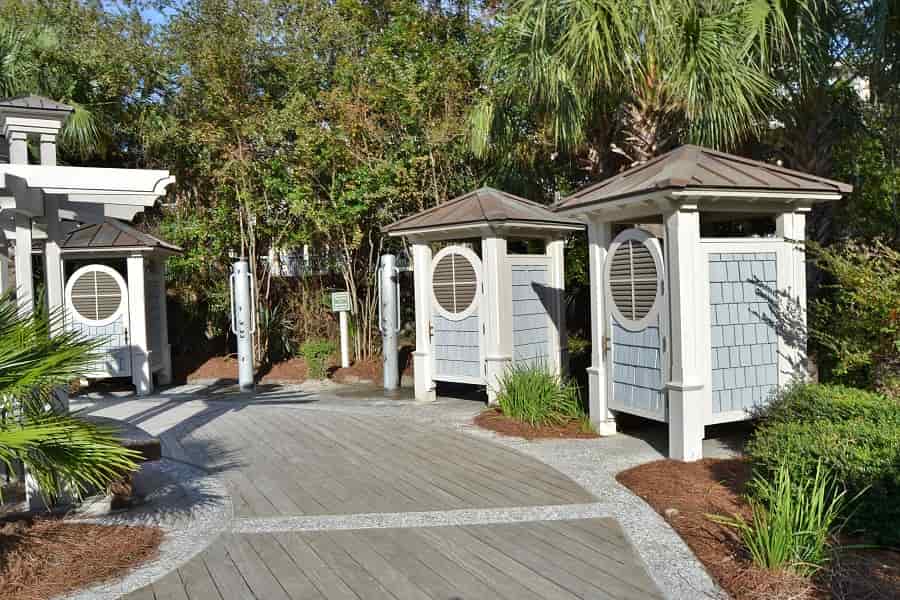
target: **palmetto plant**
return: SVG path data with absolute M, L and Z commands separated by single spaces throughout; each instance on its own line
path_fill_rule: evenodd
M 732 146 L 766 123 L 776 93 L 772 74 L 777 61 L 793 53 L 797 28 L 816 24 L 813 13 L 805 0 L 516 0 L 503 15 L 489 65 L 488 78 L 491 92 L 473 111 L 473 148 L 479 155 L 503 146 L 522 131 L 521 125 L 511 120 L 511 106 L 524 104 L 557 149 L 583 152 L 587 147 L 600 157 L 599 144 L 610 144 L 633 163 L 663 152 L 679 140 L 720 147 Z M 598 140 L 594 125 L 603 119 L 601 112 L 608 113 L 610 104 L 617 107 L 619 131 Z
M 102 488 L 123 474 L 135 469 L 138 454 L 121 446 L 110 431 L 65 414 L 59 414 L 55 407 L 55 390 L 80 376 L 95 358 L 96 342 L 83 339 L 79 335 L 54 327 L 58 317 L 38 314 L 19 316 L 14 301 L 7 295 L 0 299 L 0 461 L 10 470 L 16 461 L 21 461 L 36 480 L 48 504 L 53 504 L 65 491 L 78 496 L 92 488 Z

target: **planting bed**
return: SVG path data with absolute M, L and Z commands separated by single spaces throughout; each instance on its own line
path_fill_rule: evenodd
M 44 600 L 92 585 L 122 574 L 156 555 L 163 536 L 161 529 L 150 527 L 135 527 L 72 523 L 57 518 L 41 518 L 0 523 L 0 596 L 5 600 Z
M 521 437 L 527 439 L 554 438 L 593 438 L 600 437 L 593 431 L 584 429 L 582 421 L 574 419 L 570 421 L 565 425 L 545 425 L 535 426 L 523 421 L 505 416 L 498 409 L 488 409 L 476 416 L 473 422 L 478 426 L 506 436 Z
M 681 536 L 714 578 L 735 600 L 826 599 L 842 600 L 846 599 L 893 600 L 900 598 L 900 553 L 888 550 L 861 550 L 840 552 L 830 566 L 810 579 L 783 572 L 774 572 L 754 567 L 745 554 L 738 539 L 729 528 L 715 523 L 707 517 L 711 514 L 749 514 L 749 507 L 741 495 L 750 474 L 748 465 L 741 459 L 720 460 L 706 459 L 693 463 L 665 460 L 648 463 L 622 472 L 617 477 L 618 481 L 649 503 Z

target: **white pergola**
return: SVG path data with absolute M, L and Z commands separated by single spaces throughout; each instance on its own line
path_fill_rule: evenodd
M 35 242 L 42 240 L 47 303 L 50 311 L 62 311 L 64 306 L 64 275 L 60 244 L 68 232 L 81 225 L 102 223 L 109 217 L 130 221 L 166 193 L 166 188 L 176 180 L 166 170 L 117 169 L 63 166 L 57 165 L 57 136 L 73 108 L 35 95 L 0 100 L 0 155 L 6 155 L 8 162 L 0 166 L 0 294 L 15 289 L 20 312 L 26 314 L 33 310 L 34 294 L 32 252 Z M 137 253 L 127 261 L 129 281 L 144 277 L 144 255 Z M 141 350 L 141 340 L 147 341 L 147 332 L 131 330 L 131 338 L 137 353 L 144 352 L 143 364 L 148 364 L 146 343 Z M 29 164 L 28 141 L 39 144 L 39 164 Z M 149 367 L 137 367 L 143 382 L 149 382 Z M 11 281 L 9 265 L 14 260 L 15 280 Z M 138 385 L 138 393 L 149 392 L 148 384 Z

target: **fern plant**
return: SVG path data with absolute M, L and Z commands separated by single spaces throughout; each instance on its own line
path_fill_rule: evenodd
M 59 412 L 55 400 L 56 390 L 78 378 L 95 359 L 94 353 L 98 342 L 64 330 L 60 325 L 60 315 L 47 315 L 39 311 L 26 316 L 19 315 L 13 298 L 7 295 L 0 298 L 0 461 L 11 471 L 15 462 L 22 462 L 37 482 L 48 506 L 53 504 L 66 492 L 78 497 L 92 488 L 102 488 L 125 473 L 136 469 L 139 454 L 120 445 L 112 431 Z

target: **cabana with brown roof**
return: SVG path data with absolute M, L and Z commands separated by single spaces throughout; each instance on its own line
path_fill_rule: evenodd
M 686 461 L 702 458 L 702 441 L 706 425 L 747 419 L 754 408 L 767 401 L 779 387 L 806 375 L 806 273 L 803 247 L 806 215 L 815 203 L 836 201 L 853 189 L 846 184 L 688 144 L 567 197 L 554 207 L 557 212 L 588 223 L 593 354 L 588 372 L 590 417 L 601 434 L 615 433 L 615 413 L 622 412 L 669 423 L 669 456 Z
M 99 359 L 86 375 L 92 378 L 131 377 L 138 394 L 152 391 L 154 374 L 160 384 L 170 383 L 172 378 L 171 352 L 168 340 L 165 281 L 165 261 L 168 256 L 182 252 L 180 248 L 115 219 L 107 219 L 100 223 L 83 226 L 70 231 L 61 242 L 62 269 L 64 281 L 65 329 L 81 333 L 85 337 L 102 339 L 102 346 L 98 350 Z
M 495 401 L 498 379 L 512 362 L 528 361 L 542 363 L 557 371 L 565 365 L 567 352 L 562 295 L 564 287 L 564 243 L 567 236 L 585 227 L 577 221 L 551 212 L 542 205 L 494 189 L 482 188 L 401 220 L 383 228 L 388 235 L 407 238 L 412 244 L 415 284 L 416 346 L 414 354 L 415 393 L 417 400 L 434 400 L 436 381 L 486 385 L 489 402 Z

